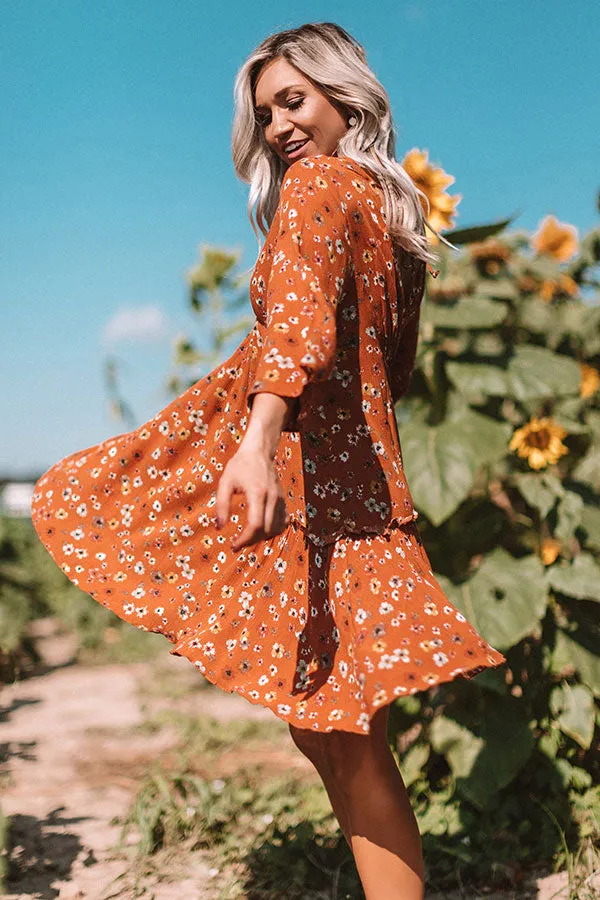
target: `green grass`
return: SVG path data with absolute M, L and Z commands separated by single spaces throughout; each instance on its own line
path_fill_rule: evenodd
M 281 723 L 233 722 L 221 723 L 209 718 L 192 719 L 173 713 L 162 713 L 150 726 L 175 725 L 180 729 L 180 743 L 168 766 L 160 758 L 143 781 L 128 814 L 122 822 L 121 847 L 133 832 L 136 836 L 136 857 L 131 868 L 138 878 L 152 871 L 178 870 L 177 848 L 183 850 L 189 863 L 189 853 L 199 853 L 215 874 L 211 882 L 214 898 L 281 898 L 315 900 L 363 896 L 351 853 L 336 823 L 325 791 L 317 777 L 294 771 L 292 750 L 288 762 L 280 749 L 287 728 Z M 218 775 L 224 765 L 230 773 Z M 263 761 L 246 763 L 243 758 Z

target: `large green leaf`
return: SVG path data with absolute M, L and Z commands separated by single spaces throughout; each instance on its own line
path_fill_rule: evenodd
M 479 363 L 466 363 L 447 360 L 445 367 L 447 376 L 457 389 L 467 396 L 505 396 L 508 392 L 508 383 L 506 370 L 499 365 L 494 365 Z
M 460 411 L 438 426 L 432 427 L 416 421 L 404 424 L 400 429 L 404 466 L 416 507 L 421 511 L 437 526 L 447 519 L 469 494 L 479 470 L 484 463 L 493 462 L 505 453 L 511 430 L 507 423 L 499 423 L 464 406 Z
M 571 475 L 577 480 L 590 485 L 596 492 L 600 491 L 600 442 L 595 442 L 590 447 L 586 454 L 575 467 Z
M 563 563 L 551 567 L 547 570 L 550 586 L 560 592 L 574 598 L 593 600 L 600 602 L 600 568 L 590 553 L 581 553 L 570 563 Z
M 508 367 L 509 385 L 509 392 L 515 399 L 523 400 L 547 396 L 555 397 L 579 393 L 580 383 L 580 368 L 577 361 L 564 355 L 551 352 L 545 348 L 525 345 L 517 347 Z
M 500 334 L 496 331 L 482 331 L 471 336 L 471 345 L 473 353 L 480 357 L 486 357 L 490 358 L 499 357 L 503 355 L 505 351 L 505 344 Z
M 585 358 L 590 358 L 600 353 L 600 305 L 586 309 L 586 326 L 583 338 L 583 351 Z
M 451 360 L 446 363 L 446 372 L 453 384 L 463 393 L 467 395 L 480 394 L 492 396 L 508 396 L 518 400 L 529 400 L 544 397 L 564 396 L 579 392 L 580 378 L 580 368 L 576 360 L 540 347 L 530 346 L 518 346 L 505 369 L 495 365 L 456 362 Z
M 507 308 L 505 304 L 488 298 L 480 297 L 463 297 L 451 305 L 436 303 L 425 304 L 423 308 L 422 319 L 423 324 L 429 324 L 439 327 L 450 329 L 470 329 L 493 328 L 503 321 L 507 313 Z
M 557 523 L 554 534 L 557 539 L 567 542 L 573 538 L 576 530 L 581 523 L 583 507 L 583 500 L 580 495 L 570 491 L 565 491 L 564 496 L 559 500 Z
M 600 552 L 600 507 L 588 504 L 584 504 L 581 520 L 581 528 L 585 531 L 587 536 L 585 542 L 586 545 Z
M 561 730 L 585 749 L 590 748 L 593 737 L 595 722 L 595 706 L 593 694 L 588 688 L 580 684 L 571 685 L 566 681 L 552 689 L 550 697 L 550 708 Z
M 481 281 L 476 285 L 475 290 L 474 297 L 482 296 L 492 298 L 498 300 L 517 300 L 518 292 L 514 279 L 511 277 L 496 277 L 494 278 L 487 278 Z
M 554 310 L 537 297 L 529 297 L 523 299 L 519 305 L 518 310 L 518 314 L 519 324 L 535 334 L 546 334 L 550 329 L 552 325 Z
M 557 498 L 563 496 L 565 491 L 559 479 L 551 473 L 542 472 L 537 474 L 530 473 L 514 475 L 514 481 L 519 491 L 529 505 L 538 509 L 542 520 L 546 517 L 554 505 Z
M 496 548 L 486 556 L 478 570 L 469 580 L 450 588 L 449 597 L 481 635 L 491 644 L 499 650 L 509 649 L 534 630 L 545 612 L 548 592 L 544 567 L 538 556 L 530 555 L 517 559 L 502 548 Z
M 600 439 L 600 411 L 591 409 L 587 411 L 585 418 L 587 427 Z
M 596 697 L 600 698 L 600 632 L 598 628 L 591 630 L 579 627 L 568 634 L 561 629 L 557 631 L 555 645 L 551 660 L 551 669 L 555 674 L 564 675 L 569 674 L 574 671 L 578 672 L 583 683 L 589 687 Z
M 490 798 L 513 780 L 529 757 L 533 748 L 534 740 L 523 705 L 514 698 L 490 695 L 482 713 L 474 717 L 462 710 L 452 717 L 440 716 L 433 720 L 430 730 L 430 740 L 435 751 L 445 755 L 455 777 L 458 791 L 481 809 L 485 808 Z

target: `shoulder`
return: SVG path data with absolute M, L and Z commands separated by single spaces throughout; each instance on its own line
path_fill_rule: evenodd
M 303 157 L 293 162 L 286 171 L 283 177 L 281 188 L 281 197 L 292 197 L 300 194 L 313 193 L 326 193 L 334 197 L 347 188 L 351 180 L 355 175 L 345 163 L 344 159 L 323 154 L 313 156 Z

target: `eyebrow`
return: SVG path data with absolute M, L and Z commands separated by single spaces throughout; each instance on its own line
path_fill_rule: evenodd
M 277 100 L 281 99 L 286 93 L 294 89 L 299 88 L 304 89 L 305 86 L 300 84 L 293 84 L 285 87 L 280 90 L 274 95 Z M 259 106 L 256 106 L 256 110 L 262 110 L 266 108 L 263 104 Z

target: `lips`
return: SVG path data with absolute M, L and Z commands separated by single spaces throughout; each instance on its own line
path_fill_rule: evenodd
M 294 157 L 298 153 L 299 153 L 308 141 L 310 139 L 306 139 L 299 143 L 295 143 L 293 151 L 286 152 L 284 148 L 284 153 L 290 158 Z

